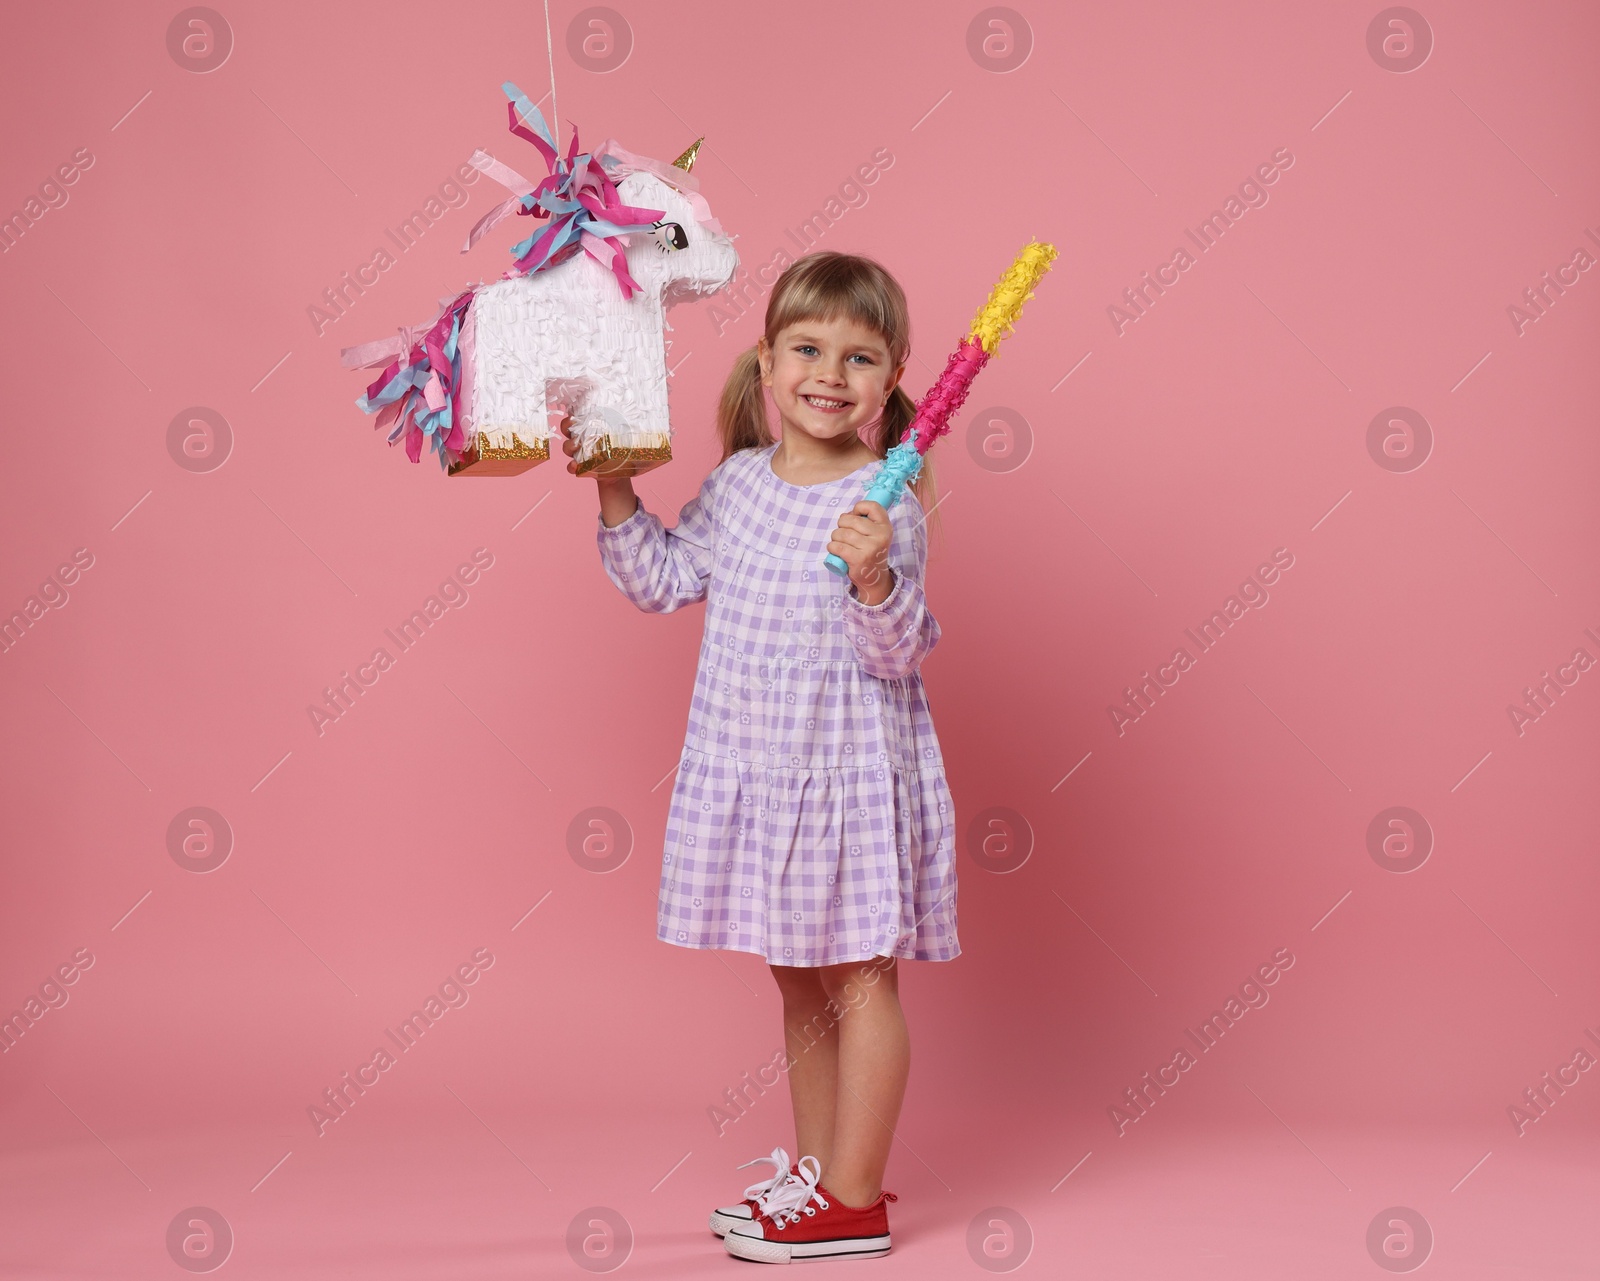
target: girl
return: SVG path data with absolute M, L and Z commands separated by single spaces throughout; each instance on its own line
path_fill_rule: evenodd
M 775 1150 L 773 1178 L 747 1189 L 745 1202 L 713 1213 L 711 1225 L 734 1255 L 768 1262 L 885 1255 L 890 1247 L 883 1176 L 909 1070 L 909 1043 L 898 991 L 898 960 L 951 960 L 958 955 L 953 804 L 919 668 L 942 634 L 924 598 L 928 464 L 894 514 L 859 497 L 912 418 L 914 405 L 899 385 L 909 351 L 909 321 L 903 290 L 877 262 L 844 254 L 819 252 L 794 262 L 775 282 L 758 346 L 737 358 L 717 415 L 724 456 L 670 530 L 639 504 L 629 479 L 600 479 L 598 545 L 606 575 L 638 608 L 659 614 L 707 600 L 705 629 L 686 736 L 669 809 L 658 909 L 658 939 L 682 946 L 750 951 L 766 958 L 782 997 L 787 1064 L 800 1161 Z M 821 564 L 829 551 L 849 564 L 848 582 Z M 783 429 L 774 443 L 765 407 L 769 393 Z M 577 447 L 562 423 L 569 458 Z

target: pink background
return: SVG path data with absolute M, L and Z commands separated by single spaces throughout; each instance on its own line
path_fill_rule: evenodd
M 945 639 L 924 670 L 959 812 L 962 958 L 903 973 L 914 1047 L 911 1087 L 886 1185 L 900 1195 L 886 1276 L 982 1276 L 977 1258 L 1056 1276 L 1376 1277 L 1367 1225 L 1396 1205 L 1432 1226 L 1431 1270 L 1458 1277 L 1574 1275 L 1593 1258 L 1600 1073 L 1587 1073 L 1520 1137 L 1506 1110 L 1600 1031 L 1594 928 L 1597 669 L 1519 735 L 1506 709 L 1600 631 L 1594 426 L 1600 273 L 1587 272 L 1519 337 L 1507 308 L 1600 232 L 1593 6 L 1429 4 L 1429 59 L 1401 74 L 1367 50 L 1377 4 L 1022 6 L 1028 60 L 1002 73 L 967 47 L 978 5 L 619 5 L 633 48 L 617 69 L 591 70 L 567 48 L 576 6 L 553 6 L 560 125 L 667 159 L 705 133 L 697 176 L 753 269 L 881 147 L 894 161 L 818 245 L 880 257 L 911 297 L 919 395 L 995 277 L 1030 236 L 1062 254 L 936 461 L 942 494 L 927 587 Z M 0 61 L 7 133 L 0 212 L 18 210 L 81 147 L 94 161 L 3 255 L 13 466 L 3 507 L 0 613 L 11 615 L 80 547 L 94 563 L 0 660 L 6 738 L 0 1012 L 15 1009 L 81 947 L 96 961 L 0 1062 L 7 1276 L 177 1276 L 166 1227 L 187 1206 L 214 1208 L 236 1234 L 224 1276 L 579 1276 L 564 1235 L 580 1210 L 609 1206 L 630 1225 L 629 1271 L 683 1278 L 735 1270 L 703 1222 L 757 1173 L 733 1167 L 792 1139 L 786 1094 L 771 1090 L 720 1137 L 706 1110 L 778 1048 L 777 999 L 759 957 L 671 950 L 653 939 L 660 843 L 703 614 L 639 614 L 599 569 L 593 488 L 549 464 L 513 480 L 454 480 L 383 445 L 337 352 L 430 318 L 439 296 L 502 271 L 521 224 L 463 258 L 458 245 L 498 191 L 482 180 L 319 336 L 307 312 L 481 146 L 533 173 L 533 150 L 506 134 L 501 80 L 547 91 L 543 20 L 535 5 L 229 4 L 230 57 L 203 75 L 167 52 L 170 6 L 32 6 L 12 13 Z M 671 521 L 717 459 L 711 414 L 722 377 L 761 315 L 720 325 L 705 303 L 675 311 L 674 462 L 641 480 L 643 504 Z M 319 1138 L 305 1111 L 479 947 L 496 960 L 435 1030 Z M 428 636 L 319 737 L 306 711 L 478 547 L 494 562 Z M 1250 1014 L 1121 1137 L 1107 1110 L 1280 947 L 1297 959 Z M 1235 628 L 1121 735 L 1108 711 L 1279 547 L 1294 564 Z M 1435 834 L 1429 859 L 1402 875 L 1368 854 L 1368 824 L 1393 805 L 1420 812 Z M 168 854 L 168 824 L 195 805 L 222 813 L 235 835 L 225 863 L 199 875 Z M 1367 450 L 1368 423 L 1394 405 L 1422 414 L 1433 438 L 1423 466 L 1389 471 Z M 595 805 L 627 820 L 632 853 L 603 875 L 568 854 L 568 824 Z M 1185 237 L 1281 147 L 1294 162 L 1209 252 Z M 168 423 L 194 405 L 222 416 L 233 440 L 194 472 L 168 452 Z M 1199 260 L 1120 337 L 1107 309 L 1184 244 Z M 981 865 L 968 826 L 996 807 L 1008 812 L 1027 861 L 1003 875 Z M 1026 1227 L 973 1256 L 968 1227 L 995 1206 Z M 1025 419 L 1032 437 L 995 435 L 999 409 Z

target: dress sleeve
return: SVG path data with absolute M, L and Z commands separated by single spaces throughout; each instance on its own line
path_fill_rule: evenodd
M 926 525 L 920 506 L 909 492 L 891 518 L 911 520 L 911 549 L 909 555 L 890 553 L 889 564 L 895 578 L 889 596 L 874 607 L 862 604 L 852 582 L 843 595 L 843 621 L 846 634 L 865 672 L 881 679 L 901 679 L 917 671 L 941 638 L 941 627 L 928 609 L 922 584 L 926 561 Z
M 624 595 L 642 611 L 664 614 L 705 599 L 714 555 L 714 498 L 718 473 L 714 471 L 705 479 L 698 494 L 681 509 L 677 525 L 669 531 L 658 517 L 640 505 L 621 523 L 608 529 L 597 514 L 597 541 L 605 573 Z

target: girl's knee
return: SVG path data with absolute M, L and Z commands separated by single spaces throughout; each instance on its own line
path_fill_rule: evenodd
M 860 963 L 854 962 L 821 967 L 821 983 L 829 998 L 847 1006 L 858 1004 L 874 990 L 897 992 L 898 968 L 894 957 L 874 957 L 869 961 Z
M 776 983 L 786 1002 L 822 1003 L 827 995 L 821 975 L 817 968 L 770 964 L 770 968 Z

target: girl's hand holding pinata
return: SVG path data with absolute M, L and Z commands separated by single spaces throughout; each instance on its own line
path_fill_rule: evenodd
M 846 562 L 857 599 L 869 607 L 879 605 L 892 593 L 895 573 L 887 565 L 887 556 L 893 534 L 893 527 L 886 509 L 878 503 L 865 499 L 858 502 L 851 511 L 842 514 L 827 547 L 828 552 L 838 556 Z
M 608 528 L 613 528 L 630 518 L 639 505 L 630 477 L 609 477 L 594 473 L 599 495 L 602 524 Z M 580 444 L 571 436 L 571 415 L 564 415 L 557 426 L 562 440 L 562 448 L 568 459 L 566 466 L 569 473 L 576 474 L 578 466 L 577 455 Z
M 577 441 L 571 436 L 571 427 L 572 419 L 570 414 L 564 414 L 558 425 L 558 430 L 562 438 L 562 448 L 568 459 L 566 468 L 570 474 L 577 474 L 578 462 L 576 456 L 579 447 Z

